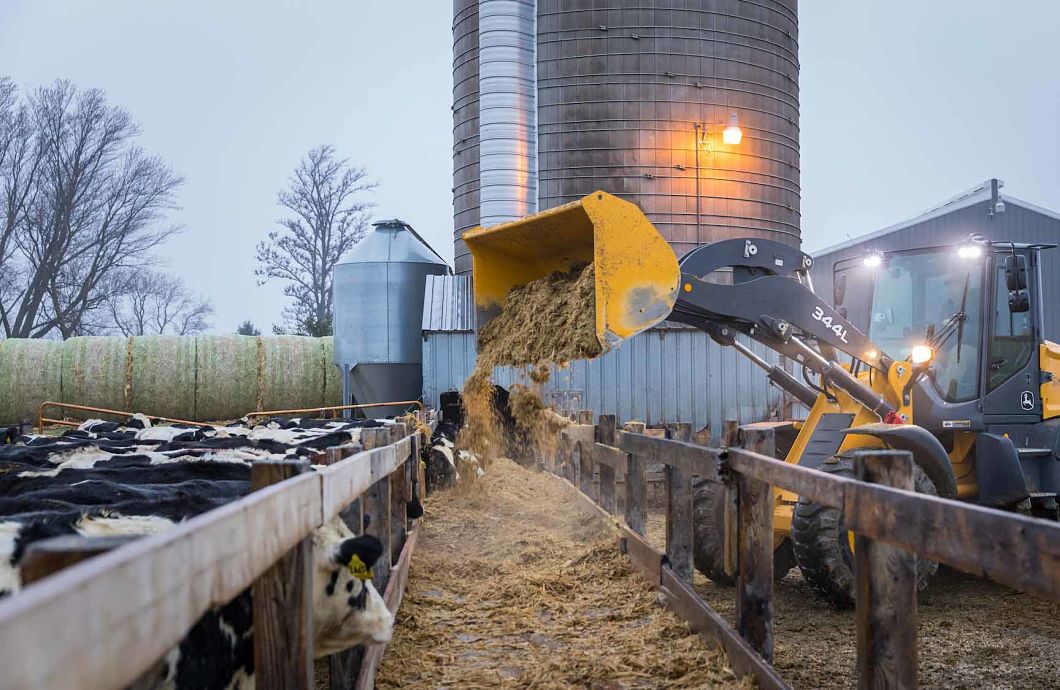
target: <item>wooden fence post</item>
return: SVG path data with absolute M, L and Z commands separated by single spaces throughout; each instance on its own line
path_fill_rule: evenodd
M 770 485 L 743 474 L 737 474 L 736 483 L 738 498 L 738 555 L 739 573 L 737 585 L 736 620 L 738 631 L 767 662 L 773 662 L 773 628 L 774 612 L 773 589 L 773 509 L 772 490 Z
M 407 485 L 408 479 L 407 471 L 408 463 L 408 457 L 401 459 L 401 464 L 389 475 L 390 498 L 391 563 L 396 563 L 399 559 L 400 555 L 407 533 L 407 525 L 406 508 L 408 500 L 407 493 L 411 487 Z M 400 438 L 404 438 L 404 424 L 397 424 Z
M 359 646 L 329 655 L 328 661 L 329 690 L 351 690 L 354 686 L 360 666 L 364 651 L 363 646 Z M 363 532 L 363 520 L 361 499 L 357 498 L 339 513 L 340 517 L 351 530 L 358 535 Z M 330 465 L 335 464 L 359 451 L 363 446 L 364 440 L 363 435 L 361 448 L 353 446 L 326 449 L 326 464 Z
M 916 571 L 914 554 L 891 545 L 855 534 L 857 673 L 859 690 L 876 690 L 917 687 L 918 680 Z M 863 451 L 855 454 L 855 475 L 858 480 L 909 490 L 914 488 L 912 457 L 908 451 Z
M 587 425 L 593 425 L 593 410 L 584 409 L 578 411 L 576 419 L 576 424 Z
M 615 468 L 603 463 L 595 463 L 597 466 L 599 482 L 599 502 L 602 508 L 612 515 L 617 514 L 617 505 L 615 491 Z M 616 421 L 615 415 L 600 415 L 595 430 L 595 442 L 615 447 Z
M 389 578 L 393 547 L 390 520 L 391 516 L 390 499 L 390 477 L 384 474 L 363 494 L 362 503 L 364 514 L 368 519 L 368 524 L 363 533 L 375 536 L 383 543 L 383 554 L 373 569 L 373 584 L 380 593 L 384 592 Z M 389 444 L 391 431 L 385 428 L 367 429 L 362 433 L 367 432 L 365 447 L 380 448 Z M 372 476 L 375 477 L 383 471 L 377 466 L 385 460 L 380 456 L 375 456 L 372 463 Z
M 665 485 L 667 500 L 666 529 L 666 553 L 674 573 L 687 582 L 691 582 L 693 569 L 692 486 L 692 479 L 688 468 L 679 463 L 668 463 L 664 466 Z M 671 426 L 671 434 L 674 440 L 685 442 L 691 441 L 691 424 Z
M 646 529 L 647 507 L 647 486 L 645 477 L 646 459 L 633 452 L 627 455 L 627 466 L 625 476 L 625 520 L 630 529 L 643 537 L 647 536 Z M 643 433 L 644 425 L 640 423 L 639 427 L 640 431 L 631 431 L 626 433 Z M 628 424 L 626 428 L 638 428 Z
M 280 689 L 308 690 L 314 687 L 313 670 L 312 579 L 312 535 L 308 536 L 262 574 L 252 585 L 254 633 L 253 638 L 256 687 L 268 690 Z M 306 461 L 266 461 L 255 461 L 251 468 L 251 490 L 256 491 L 311 470 Z

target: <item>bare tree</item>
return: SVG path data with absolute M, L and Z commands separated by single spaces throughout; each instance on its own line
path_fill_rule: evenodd
M 151 269 L 129 271 L 105 301 L 109 327 L 100 330 L 109 330 L 127 336 L 158 335 L 164 334 L 189 335 L 203 332 L 210 327 L 208 319 L 213 312 L 213 307 L 208 301 L 192 294 L 181 278 Z
M 0 129 L 13 134 L 8 160 L 0 169 L 3 178 L 5 222 L 13 247 L 3 265 L 4 286 L 0 291 L 0 322 L 7 337 L 39 337 L 56 330 L 65 338 L 89 332 L 108 300 L 122 292 L 123 284 L 115 277 L 150 262 L 150 252 L 178 230 L 161 224 L 164 213 L 174 207 L 174 194 L 182 182 L 160 159 L 148 155 L 131 142 L 140 132 L 124 109 L 108 106 L 101 90 L 81 90 L 64 80 L 50 86 L 37 89 L 21 108 L 8 108 L 14 113 Z
M 376 184 L 365 180 L 364 168 L 352 167 L 346 159 L 337 160 L 332 146 L 322 145 L 311 150 L 300 162 L 290 180 L 290 188 L 278 194 L 278 203 L 292 214 L 278 221 L 282 229 L 269 232 L 267 240 L 258 243 L 256 255 L 260 266 L 255 272 L 262 284 L 271 278 L 285 281 L 284 292 L 293 302 L 284 310 L 285 326 L 273 328 L 277 332 L 290 332 L 317 336 L 330 335 L 332 331 L 332 270 L 341 257 L 365 235 L 368 222 L 368 211 L 375 205 L 362 199 L 362 194 L 375 188 Z

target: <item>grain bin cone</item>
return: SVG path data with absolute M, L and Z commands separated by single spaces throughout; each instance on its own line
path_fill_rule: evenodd
M 676 299 L 680 276 L 677 260 L 671 248 L 637 206 L 599 190 L 579 200 L 505 224 L 468 231 L 463 238 L 473 257 L 474 294 L 479 328 L 496 316 L 513 287 L 590 262 L 594 263 L 596 296 L 596 331 L 601 343 L 609 347 L 662 321 L 669 315 Z

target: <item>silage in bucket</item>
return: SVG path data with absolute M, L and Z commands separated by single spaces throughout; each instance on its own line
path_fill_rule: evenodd
M 261 403 L 264 410 L 310 408 L 321 406 L 324 397 L 325 375 L 323 364 L 323 351 L 319 338 L 300 336 L 280 336 L 261 339 L 264 350 L 264 360 L 261 396 Z
M 69 339 L 62 344 L 62 402 L 119 410 L 130 410 L 128 406 L 132 377 L 128 338 L 120 337 L 84 336 Z M 100 416 L 99 414 L 67 411 L 66 416 L 76 419 L 83 419 Z
M 0 423 L 14 423 L 36 419 L 40 403 L 47 401 L 57 401 L 61 399 L 61 375 L 63 346 L 61 342 L 36 339 L 7 339 L 0 342 Z
M 232 419 L 260 409 L 258 396 L 259 382 L 264 361 L 263 351 L 259 362 L 259 338 L 252 336 L 213 336 L 196 336 L 196 401 L 195 420 L 210 421 Z
M 323 364 L 325 372 L 324 406 L 337 406 L 343 404 L 342 395 L 342 380 L 341 371 L 334 361 L 334 342 L 332 336 L 326 336 L 320 339 L 323 353 Z
M 181 419 L 193 419 L 196 414 L 196 339 L 192 337 L 176 336 L 143 336 L 132 338 L 131 352 L 132 356 L 131 409 L 153 416 L 160 416 Z

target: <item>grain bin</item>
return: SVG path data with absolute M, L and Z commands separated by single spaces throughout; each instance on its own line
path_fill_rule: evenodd
M 352 249 L 334 270 L 334 361 L 343 373 L 343 399 L 347 404 L 419 399 L 422 387 L 421 321 L 426 275 L 449 275 L 449 266 L 408 224 L 396 219 L 374 223 L 372 231 Z M 398 413 L 402 408 L 375 408 L 370 413 L 379 416 Z

